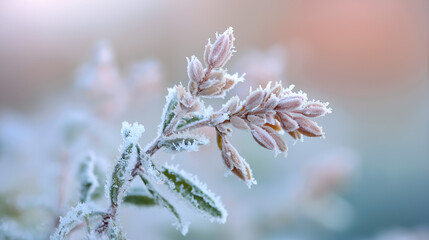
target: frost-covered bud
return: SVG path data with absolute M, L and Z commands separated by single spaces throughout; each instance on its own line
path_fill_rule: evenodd
M 216 126 L 217 131 L 225 135 L 231 135 L 232 131 L 232 129 L 228 126 L 225 124 L 220 124 Z
M 222 88 L 223 91 L 227 91 L 232 89 L 238 82 L 240 82 L 244 81 L 244 79 L 243 77 L 244 75 L 240 77 L 238 77 L 238 73 L 233 74 L 235 75 L 225 74 L 225 83 L 223 87 Z
M 193 55 L 189 61 L 189 58 L 187 59 L 188 63 L 187 69 L 189 80 L 197 83 L 201 82 L 204 76 L 204 72 L 203 67 L 201 63 L 198 59 L 198 58 L 194 56 Z
M 250 122 L 250 123 L 261 126 L 262 125 L 266 123 L 265 115 L 248 115 L 247 118 Z
M 305 101 L 305 99 L 304 97 L 300 95 L 295 95 L 297 96 L 288 96 L 281 99 L 279 101 L 275 109 L 278 111 L 289 111 L 294 110 L 302 106 Z
M 311 117 L 313 118 L 323 116 L 326 114 L 331 112 L 331 108 L 327 108 L 328 103 L 314 102 L 309 102 L 305 104 L 302 109 L 295 111 L 307 117 Z
M 229 143 L 225 137 L 221 137 L 222 145 L 222 158 L 227 168 L 235 175 L 245 182 L 250 189 L 251 185 L 256 183 L 252 176 L 252 172 L 249 166 L 245 160 L 241 157 L 236 149 Z
M 277 105 L 279 101 L 279 100 L 275 95 L 271 93 L 268 98 L 264 104 L 263 108 L 266 110 L 270 110 L 274 109 Z
M 259 89 L 254 91 L 246 98 L 244 105 L 247 110 L 251 110 L 260 105 L 262 102 L 263 101 L 265 92 L 263 90 Z
M 238 96 L 234 96 L 225 103 L 222 107 L 221 112 L 223 112 L 233 114 L 240 110 L 240 100 Z
M 233 31 L 232 27 L 229 27 L 223 34 L 219 35 L 214 43 L 210 48 L 210 53 L 207 60 L 209 66 L 213 68 L 218 68 L 223 67 L 226 62 L 228 61 L 232 54 L 233 44 L 233 43 L 235 39 L 233 35 Z
M 260 145 L 263 147 L 273 151 L 276 151 L 277 147 L 276 141 L 273 138 L 267 131 L 260 127 L 252 124 L 251 127 L 251 132 L 253 137 L 256 141 Z
M 300 117 L 298 116 L 293 119 L 298 123 L 299 127 L 298 131 L 304 135 L 310 137 L 319 137 L 323 136 L 323 132 L 321 127 L 317 125 L 318 124 L 304 117 Z
M 199 101 L 195 98 L 188 92 L 182 87 L 184 86 L 178 85 L 180 86 L 176 86 L 177 96 L 180 108 L 186 112 L 191 112 L 198 111 L 201 107 L 201 105 Z
M 276 121 L 275 117 L 276 113 L 273 111 L 268 111 L 266 114 L 266 121 L 268 124 L 275 125 Z
M 283 139 L 278 133 L 278 132 L 273 129 L 274 128 L 268 127 L 264 127 L 264 130 L 268 132 L 273 139 L 275 140 L 277 147 L 277 149 L 281 151 L 281 152 L 285 152 L 287 151 L 287 147 L 286 143 Z
M 270 90 L 270 94 L 274 94 L 275 96 L 279 97 L 283 90 L 283 88 L 281 84 L 281 82 L 277 82 L 275 86 Z
M 209 57 L 211 50 L 212 45 L 210 40 L 209 38 L 208 42 L 205 47 L 204 56 L 204 61 L 205 65 L 209 65 Z
M 231 124 L 236 128 L 244 130 L 246 130 L 250 129 L 247 122 L 243 119 L 239 117 L 235 116 L 231 116 L 230 119 Z
M 299 127 L 298 123 L 287 114 L 286 113 L 278 112 L 277 115 L 280 119 L 283 130 L 287 132 L 291 132 L 297 130 Z

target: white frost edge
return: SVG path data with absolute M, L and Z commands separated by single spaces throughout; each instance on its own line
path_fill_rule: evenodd
M 219 196 L 215 195 L 212 191 L 208 189 L 206 184 L 201 182 L 197 177 L 196 175 L 187 172 L 183 170 L 178 168 L 178 165 L 170 165 L 166 163 L 162 166 L 167 169 L 175 172 L 181 175 L 185 178 L 189 180 L 196 186 L 207 196 L 214 202 L 214 207 L 215 207 L 220 210 L 222 214 L 222 218 L 213 217 L 205 212 L 199 209 L 197 210 L 200 212 L 205 216 L 208 217 L 211 222 L 215 221 L 219 223 L 224 224 L 226 221 L 228 215 L 227 211 L 223 205 L 221 201 Z M 170 187 L 169 188 L 173 189 L 172 184 L 174 183 L 172 183 L 166 184 Z

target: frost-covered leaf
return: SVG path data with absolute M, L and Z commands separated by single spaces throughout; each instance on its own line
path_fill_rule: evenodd
M 168 88 L 168 93 L 166 97 L 166 104 L 163 110 L 161 122 L 160 127 L 160 132 L 163 132 L 171 122 L 175 115 L 174 111 L 178 104 L 176 88 Z
M 171 151 L 177 152 L 188 151 L 198 151 L 199 146 L 204 145 L 208 145 L 209 141 L 205 136 L 201 135 L 194 134 L 188 133 L 181 133 L 179 134 L 175 134 L 165 139 L 159 143 L 159 146 Z
M 128 190 L 123 202 L 139 206 L 153 206 L 157 204 L 154 198 L 147 193 L 147 191 L 145 191 L 142 189 L 132 189 Z
M 107 230 L 106 234 L 110 240 L 127 240 L 127 239 L 124 234 L 121 227 L 116 220 L 111 223 L 111 227 Z
M 171 190 L 172 190 L 180 196 L 194 207 L 204 214 L 210 217 L 211 221 L 215 220 L 221 223 L 225 223 L 227 215 L 226 209 L 225 209 L 218 196 L 215 196 L 211 191 L 207 189 L 206 185 L 202 183 L 198 180 L 196 176 L 190 174 L 182 170 L 178 170 L 177 167 L 173 167 L 165 165 L 162 170 L 163 173 L 166 177 L 168 179 L 167 184 Z
M 144 175 L 140 175 L 140 176 L 148 191 L 150 193 L 157 204 L 165 208 L 171 212 L 175 217 L 177 221 L 176 225 L 178 230 L 185 236 L 188 231 L 189 222 L 184 222 L 181 218 L 175 207 L 157 191 L 149 181 Z
M 120 156 L 114 167 L 112 174 L 111 180 L 108 186 L 110 200 L 112 205 L 118 205 L 122 199 L 129 181 L 132 177 L 131 176 L 132 169 L 137 160 L 138 156 L 135 147 L 144 130 L 143 126 L 136 123 L 132 125 L 124 121 L 122 129 L 123 144 L 120 149 Z
M 83 203 L 79 203 L 76 207 L 72 209 L 67 213 L 65 217 L 61 217 L 59 226 L 56 230 L 50 237 L 51 240 L 57 240 L 68 239 L 67 236 L 74 227 L 82 221 L 85 217 L 90 215 L 91 211 L 87 205 Z
M 91 153 L 89 153 L 84 159 L 80 165 L 79 168 L 80 193 L 80 202 L 86 202 L 91 199 L 91 198 L 99 184 L 97 177 L 94 172 L 95 156 Z
M 156 183 L 160 183 L 164 181 L 164 177 L 162 173 L 156 168 L 150 156 L 145 153 L 141 149 L 140 145 L 136 145 L 136 149 L 137 151 L 138 157 L 137 161 L 141 162 L 146 176 L 148 176 L 150 180 L 154 181 Z
M 196 122 L 205 118 L 206 117 L 202 114 L 193 114 L 193 115 L 189 117 L 185 117 L 180 120 L 176 128 L 177 129 L 179 129 L 188 125 L 192 123 Z

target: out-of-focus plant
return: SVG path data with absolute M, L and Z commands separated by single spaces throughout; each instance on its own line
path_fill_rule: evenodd
M 104 239 L 125 239 L 118 221 L 118 212 L 122 203 L 126 202 L 137 205 L 150 206 L 157 205 L 162 206 L 172 213 L 177 220 L 177 228 L 185 235 L 188 229 L 188 223 L 183 220 L 175 206 L 158 191 L 156 185 L 163 184 L 179 197 L 213 221 L 222 223 L 226 221 L 227 213 L 219 198 L 194 176 L 175 166 L 158 166 L 152 157 L 160 149 L 173 152 L 197 151 L 200 146 L 208 144 L 209 140 L 195 130 L 205 126 L 213 127 L 217 134 L 217 144 L 221 152 L 221 156 L 228 172 L 235 175 L 249 187 L 256 183 L 249 165 L 239 154 L 228 138 L 232 133 L 232 127 L 250 132 L 257 144 L 272 151 L 276 154 L 287 151 L 287 144 L 281 136 L 285 131 L 296 140 L 302 140 L 303 136 L 314 137 L 324 137 L 323 131 L 311 118 L 319 117 L 331 112 L 326 103 L 308 100 L 305 92 L 292 92 L 293 86 L 285 89 L 280 82 L 252 90 L 243 101 L 236 96 L 231 98 L 217 111 L 203 102 L 202 98 L 224 98 L 227 92 L 244 79 L 237 74 L 231 75 L 223 68 L 234 52 L 234 37 L 232 28 L 228 28 L 223 34 L 217 35 L 214 43 L 208 42 L 204 52 L 204 66 L 194 55 L 188 61 L 188 73 L 189 81 L 187 87 L 179 85 L 169 89 L 157 137 L 144 148 L 140 146 L 139 141 L 145 129 L 139 123 L 130 124 L 124 121 L 121 132 L 123 142 L 119 150 L 119 155 L 104 189 L 110 205 L 104 212 L 92 200 L 95 195 L 95 190 L 99 183 L 94 173 L 93 159 L 89 158 L 80 166 L 80 203 L 61 218 L 59 225 L 51 239 L 65 239 L 72 230 L 79 226 L 86 226 L 87 238 Z M 132 189 L 129 184 L 137 178 L 141 180 L 142 189 Z

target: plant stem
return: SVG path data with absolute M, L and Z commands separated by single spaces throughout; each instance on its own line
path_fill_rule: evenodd
M 144 151 L 146 155 L 151 156 L 155 154 L 160 148 L 159 144 L 165 136 L 170 136 L 175 133 L 183 131 L 190 130 L 202 127 L 208 125 L 211 119 L 211 117 L 204 119 L 195 122 L 173 131 L 174 128 L 177 124 L 180 119 L 176 114 L 170 125 L 174 127 L 168 127 L 164 132 L 165 133 L 160 134 L 154 139 L 150 145 L 146 147 L 145 151 Z M 115 204 L 116 205 L 111 205 L 109 210 L 107 214 L 103 218 L 101 223 L 97 229 L 98 234 L 102 234 L 106 230 L 107 230 L 111 220 L 115 219 L 116 215 L 119 205 Z M 142 163 L 140 159 L 135 165 L 132 171 L 130 182 L 132 182 L 138 174 L 138 173 L 142 171 Z

